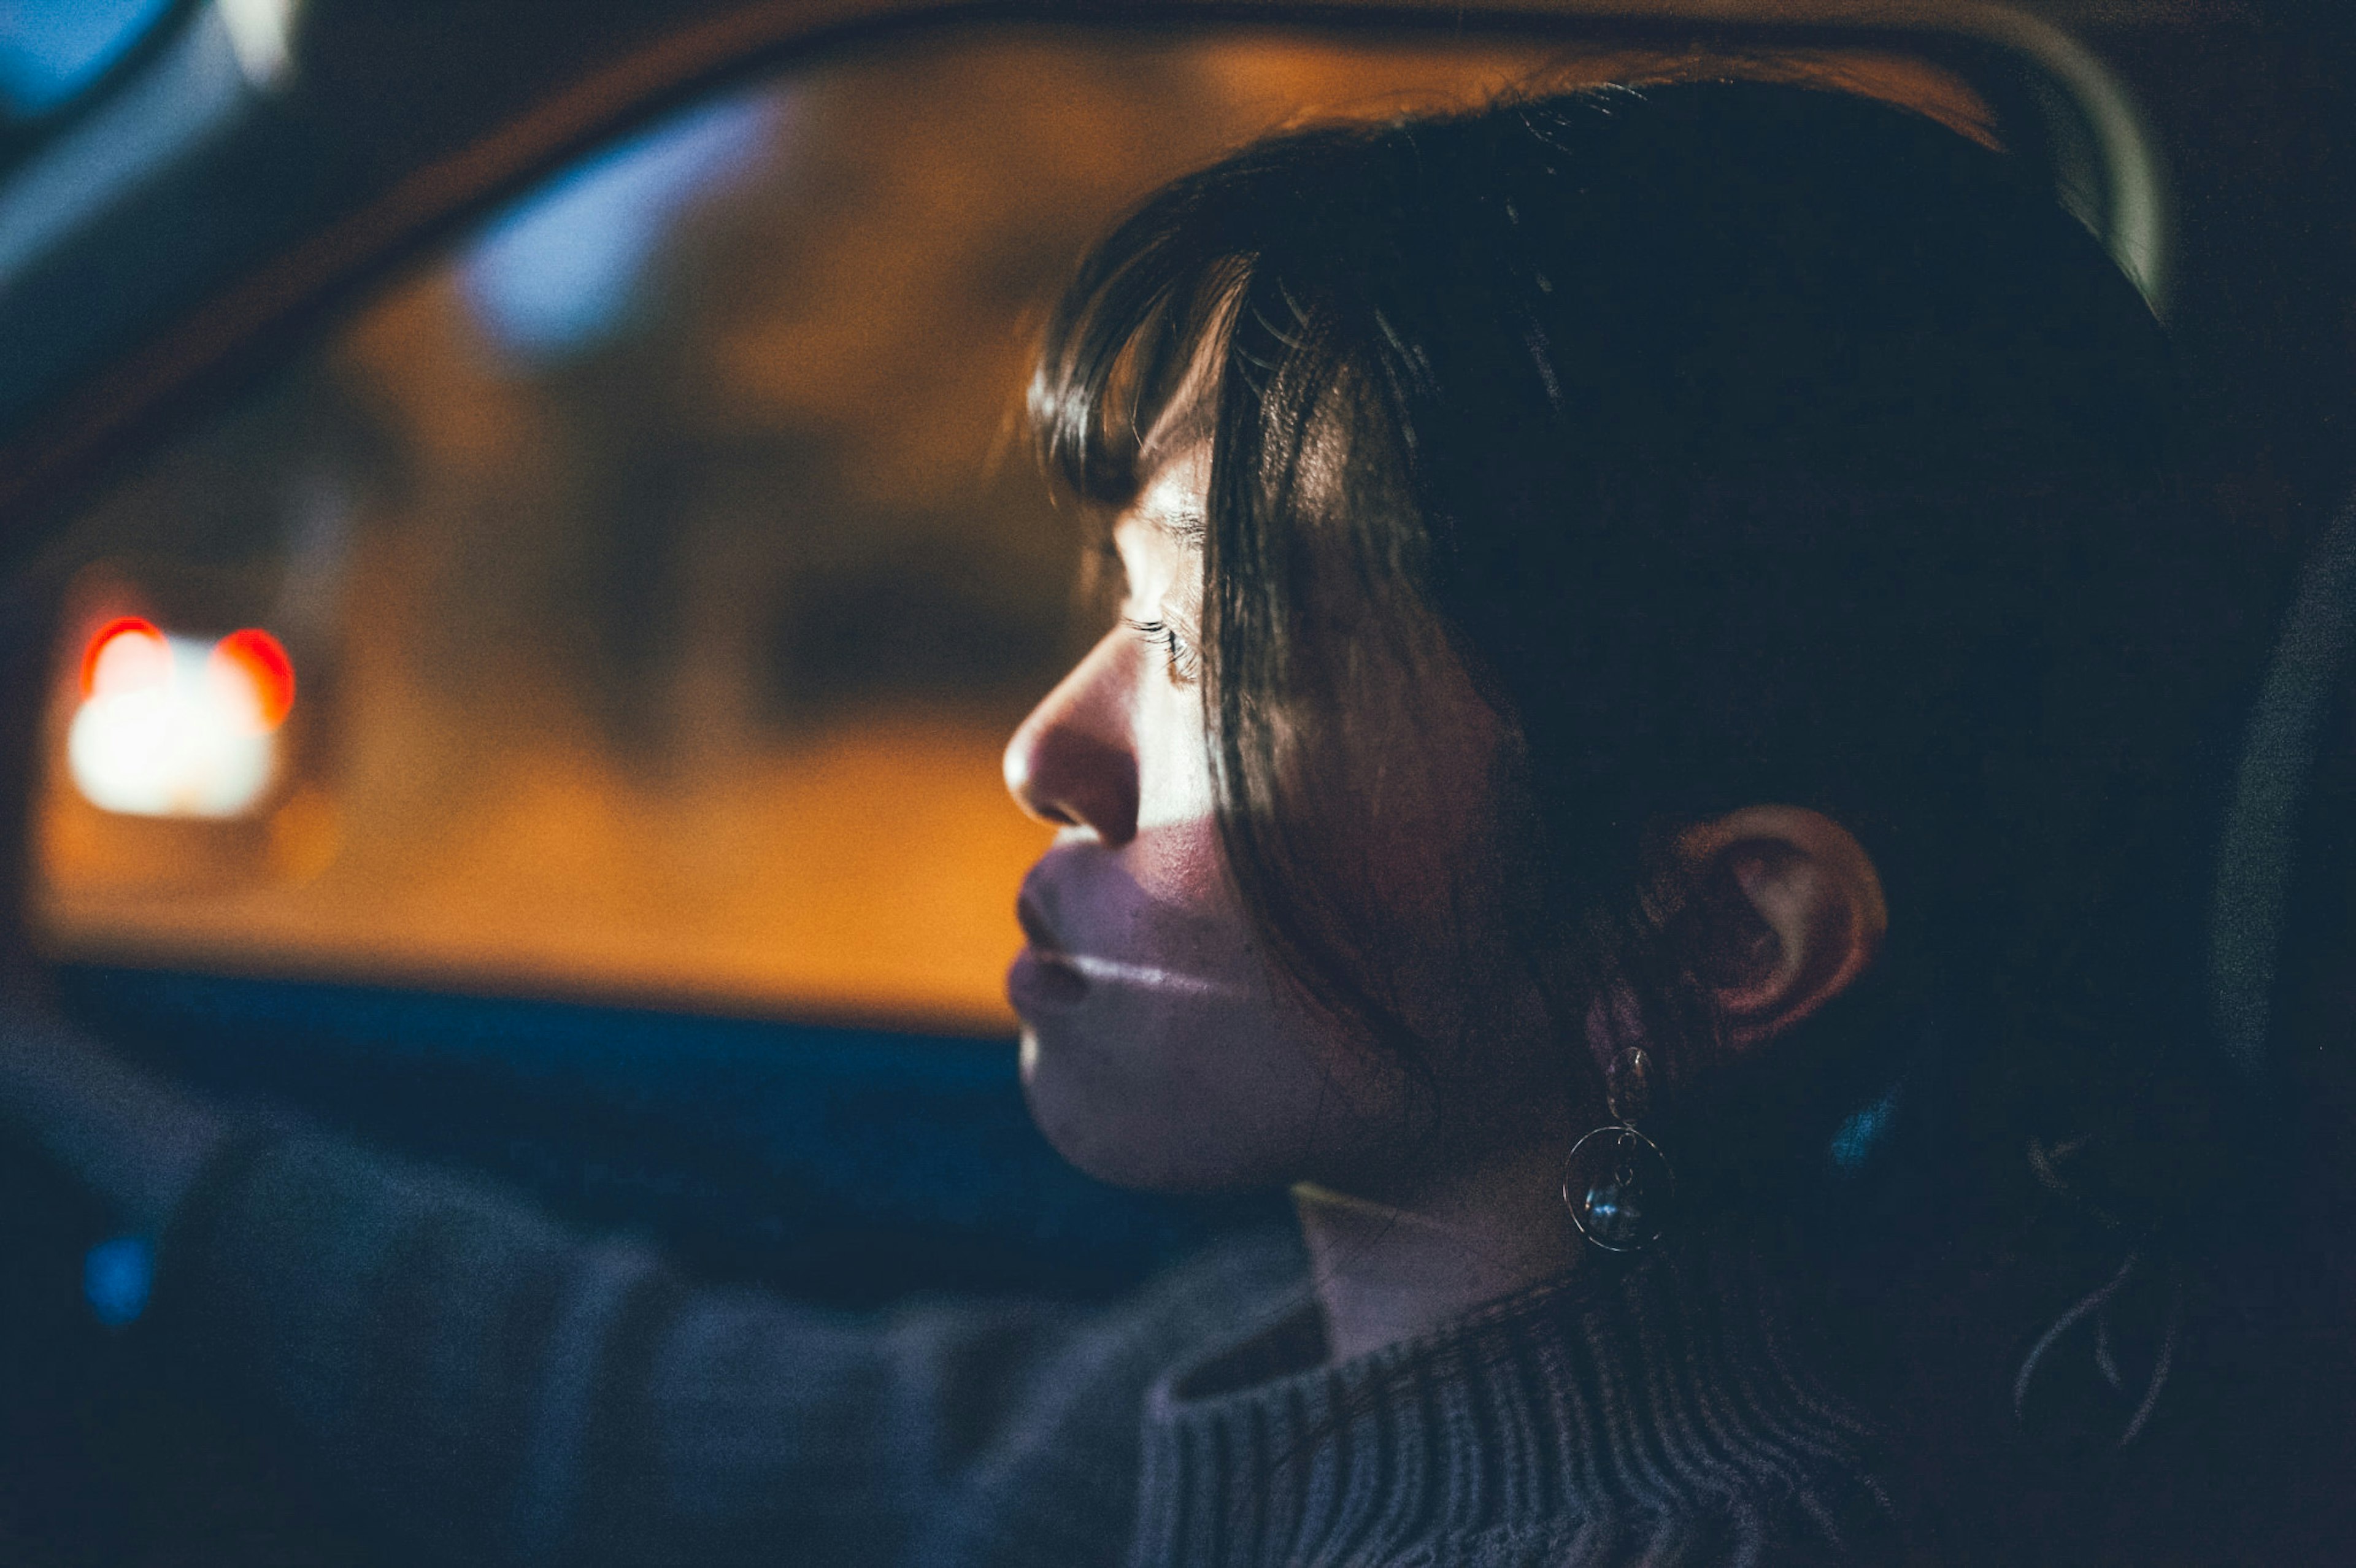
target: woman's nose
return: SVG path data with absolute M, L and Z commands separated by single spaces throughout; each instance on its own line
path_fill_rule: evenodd
M 1088 827 L 1107 845 L 1123 845 L 1136 835 L 1139 803 L 1138 764 L 1132 723 L 1131 673 L 1135 640 L 1114 633 L 1103 639 L 1037 706 L 1016 730 L 1004 752 L 1003 772 L 1010 793 L 1028 815 L 1056 826 Z

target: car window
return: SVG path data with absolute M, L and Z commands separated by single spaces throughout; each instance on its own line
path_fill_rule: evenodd
M 1629 57 L 1550 40 L 1421 34 L 1334 40 L 1274 31 L 998 30 L 908 37 L 712 95 L 580 158 L 376 294 L 274 373 L 125 472 L 73 528 L 34 849 L 36 921 L 54 957 L 603 997 L 984 1032 L 1008 1027 L 1000 976 L 1018 944 L 1011 891 L 1046 837 L 1004 797 L 998 755 L 1007 731 L 1101 624 L 1075 591 L 1076 519 L 1050 503 L 1016 422 L 1029 334 L 1086 241 L 1153 185 L 1271 128 L 1314 114 L 1372 114 L 1611 73 Z M 1971 120 L 1970 91 L 1917 61 L 1855 55 L 1842 68 Z
M 29 122 L 60 110 L 92 87 L 173 10 L 172 0 L 13 0 L 0 10 L 0 121 Z

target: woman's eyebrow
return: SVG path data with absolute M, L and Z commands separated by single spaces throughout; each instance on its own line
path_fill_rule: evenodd
M 1151 520 L 1158 528 L 1184 547 L 1191 549 L 1199 547 L 1205 534 L 1207 524 L 1206 515 L 1201 508 L 1183 507 L 1157 513 Z

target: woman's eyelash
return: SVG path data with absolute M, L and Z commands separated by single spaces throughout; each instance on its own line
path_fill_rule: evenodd
M 1198 672 L 1198 660 L 1194 650 L 1173 625 L 1160 620 L 1141 620 L 1124 617 L 1124 624 L 1151 645 L 1163 653 L 1173 679 L 1182 685 L 1192 684 Z

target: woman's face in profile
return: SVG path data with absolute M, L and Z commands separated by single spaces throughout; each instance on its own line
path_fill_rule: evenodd
M 1008 785 L 1023 809 L 1057 827 L 1055 842 L 1024 880 L 1018 909 L 1028 944 L 1009 972 L 1009 994 L 1023 1020 L 1023 1076 L 1032 1113 L 1051 1143 L 1085 1171 L 1126 1185 L 1188 1191 L 1287 1179 L 1319 1123 L 1344 1123 L 1348 1084 L 1335 1080 L 1301 1009 L 1286 1005 L 1262 962 L 1219 848 L 1195 636 L 1200 598 L 1200 528 L 1208 452 L 1200 446 L 1162 464 L 1113 528 L 1122 598 L 1119 620 L 1019 727 L 1004 755 Z
M 1302 1179 L 1379 1188 L 1421 1111 L 1402 1062 L 1344 1033 L 1270 972 L 1226 863 L 1217 825 L 1199 644 L 1202 534 L 1209 447 L 1196 443 L 1160 464 L 1113 528 L 1123 596 L 1118 621 L 1021 725 L 1005 752 L 1007 784 L 1024 809 L 1058 827 L 1055 842 L 1025 880 L 1018 909 L 1028 944 L 1009 973 L 1009 994 L 1023 1020 L 1023 1077 L 1033 1119 L 1067 1159 L 1105 1180 L 1164 1190 L 1241 1189 Z M 1377 869 L 1370 894 L 1400 910 L 1458 911 L 1435 884 L 1451 875 L 1464 825 L 1482 817 L 1494 722 L 1467 685 L 1419 708 L 1419 764 L 1348 770 L 1388 780 L 1379 812 L 1338 814 L 1375 825 L 1352 858 Z M 1507 1067 L 1506 1052 L 1483 1048 L 1471 1075 L 1483 1081 Z M 1462 1085 L 1502 1128 L 1487 1083 Z M 1436 929 L 1431 951 L 1451 947 Z

